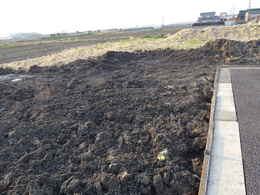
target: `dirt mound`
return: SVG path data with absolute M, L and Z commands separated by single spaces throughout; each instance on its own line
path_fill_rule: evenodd
M 177 63 L 196 64 L 212 65 L 213 64 L 227 64 L 225 65 L 240 64 L 256 65 L 260 64 L 260 40 L 251 41 L 247 42 L 236 41 L 223 39 L 219 39 L 217 40 L 209 42 L 202 47 L 197 49 L 186 50 L 161 50 L 162 55 L 167 55 L 165 59 L 172 61 L 172 60 Z M 151 54 L 156 56 L 156 54 Z
M 249 56 L 255 54 L 257 54 L 258 50 L 256 50 L 260 48 L 260 40 L 257 40 L 246 42 L 235 41 L 223 39 L 218 39 L 220 40 L 213 41 L 206 44 L 203 48 L 205 50 L 212 50 L 219 51 L 225 53 L 229 53 L 228 57 L 235 56 Z
M 260 40 L 254 40 L 247 42 L 234 41 L 230 40 L 221 39 L 214 41 L 213 41 L 206 44 L 202 49 L 202 50 L 219 52 L 224 61 L 225 64 L 238 64 L 242 63 L 255 64 L 259 64 L 260 50 Z
M 0 81 L 0 193 L 4 195 L 28 194 L 33 195 L 73 195 L 77 194 L 92 195 L 114 195 L 118 194 L 127 195 L 149 195 L 168 194 L 193 195 L 197 194 L 199 185 L 201 168 L 208 127 L 209 111 L 215 69 L 217 64 L 224 63 L 222 58 L 224 51 L 220 51 L 222 40 L 208 45 L 201 49 L 186 51 L 162 50 L 130 53 L 126 52 L 110 52 L 96 59 L 79 60 L 61 67 L 32 67 L 27 74 L 33 76 L 18 82 Z
M 198 27 L 192 28 L 184 29 L 169 37 L 167 41 L 174 41 L 172 40 L 179 42 L 187 40 L 203 40 L 207 41 L 211 40 L 224 39 L 234 40 L 241 41 L 247 41 L 260 39 L 260 26 L 259 24 L 255 22 L 251 22 L 251 23 L 239 25 L 229 26 L 213 26 L 201 28 L 196 28 Z

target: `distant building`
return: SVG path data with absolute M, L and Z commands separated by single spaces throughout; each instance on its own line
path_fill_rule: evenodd
M 233 19 L 229 19 L 231 20 L 226 20 L 225 23 L 226 26 L 230 26 L 235 25 L 237 24 L 235 20 Z
M 216 16 L 216 12 L 202 12 L 204 13 L 200 13 L 200 17 L 203 18 L 208 18 L 215 17 Z
M 216 25 L 224 25 L 224 22 L 222 18 L 221 20 L 221 17 L 216 15 L 216 12 L 202 12 L 204 13 L 200 13 L 200 17 L 198 18 L 197 22 L 192 25 L 193 26 L 199 26 Z
M 229 15 L 228 14 L 226 15 L 221 17 L 225 23 L 226 26 L 230 26 L 235 25 L 238 23 L 236 21 L 237 15 L 233 14 Z
M 249 21 L 260 17 L 260 8 L 257 8 L 253 9 L 243 10 L 239 11 L 239 13 L 236 19 L 236 23 L 239 24 L 243 24 Z
M 247 10 L 240 10 L 238 16 L 237 14 L 236 23 L 239 24 L 244 24 L 246 21 L 246 16 Z
M 232 14 L 229 15 L 227 12 L 221 12 L 219 15 L 219 16 L 222 20 L 223 21 L 225 22 L 225 25 L 229 26 L 234 25 L 236 24 L 236 20 L 235 20 L 237 16 L 238 15 Z
M 228 14 L 227 12 L 222 12 L 219 14 L 220 18 L 225 19 L 227 18 Z
M 220 22 L 221 20 L 221 18 L 215 14 L 217 13 L 215 12 L 207 12 L 203 13 L 200 13 L 200 16 L 198 20 L 199 23 L 213 23 Z
M 245 15 L 245 21 L 248 22 L 249 21 L 257 18 L 260 17 L 260 8 L 256 8 L 258 9 L 251 9 L 247 10 L 246 14 Z

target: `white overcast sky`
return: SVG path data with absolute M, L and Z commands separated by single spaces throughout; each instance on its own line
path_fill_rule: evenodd
M 112 28 L 131 27 L 146 25 L 161 25 L 163 18 L 165 24 L 195 21 L 200 12 L 211 11 L 221 12 L 223 11 L 230 12 L 233 10 L 248 9 L 248 0 L 0 0 L 0 5 L 1 9 L 0 14 L 0 36 L 3 35 L 14 32 L 37 32 L 44 33 L 63 32 L 91 30 Z M 260 7 L 260 0 L 252 0 L 252 7 Z

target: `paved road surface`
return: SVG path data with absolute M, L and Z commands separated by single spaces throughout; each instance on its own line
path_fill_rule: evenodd
M 247 195 L 260 195 L 260 69 L 248 70 L 235 69 L 231 70 L 231 74 L 232 80 L 233 90 L 236 106 L 238 119 L 240 128 L 240 132 L 242 152 L 247 193 Z

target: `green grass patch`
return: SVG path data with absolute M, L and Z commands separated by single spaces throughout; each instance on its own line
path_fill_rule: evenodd
M 167 35 L 163 34 L 149 34 L 151 35 L 146 35 L 141 38 L 150 39 L 164 39 L 168 37 Z
M 11 47 L 19 46 L 20 45 L 26 45 L 24 43 L 20 43 L 8 41 L 2 41 L 4 42 L 0 42 L 0 48 Z
M 202 46 L 208 42 L 210 40 L 195 39 L 187 39 L 189 40 L 185 40 L 181 42 L 180 42 L 176 45 L 182 49 L 185 49 L 198 48 Z
M 193 45 L 197 45 L 204 44 L 206 41 L 207 43 L 207 40 L 195 39 L 191 39 L 183 41 L 187 44 Z

